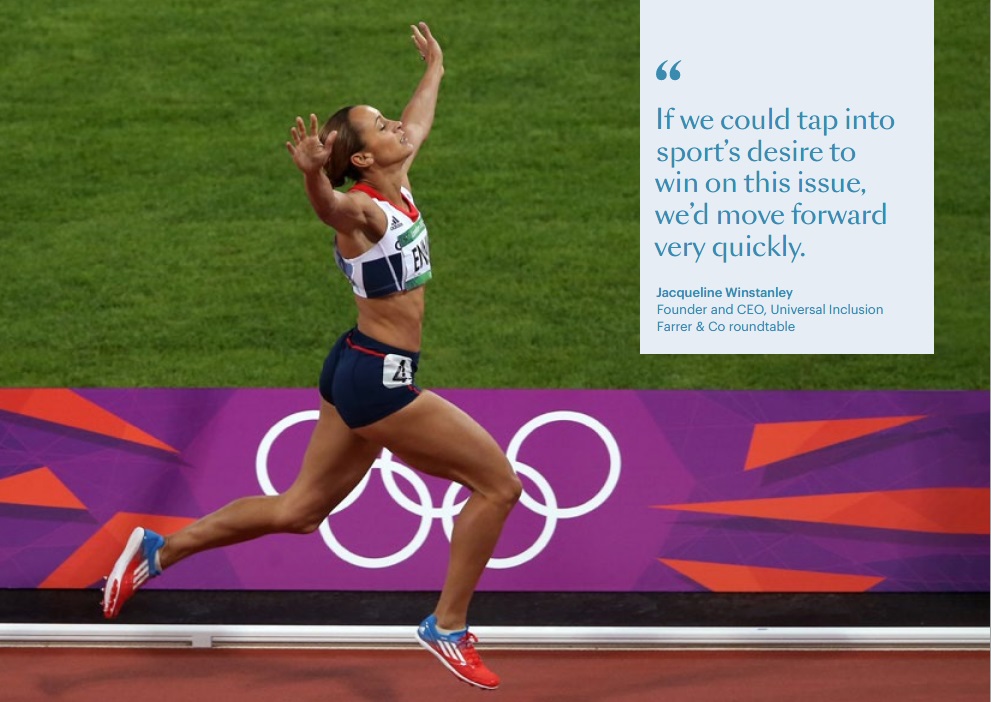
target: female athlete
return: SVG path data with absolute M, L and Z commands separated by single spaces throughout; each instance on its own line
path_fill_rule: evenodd
M 408 171 L 431 130 L 444 67 L 442 49 L 425 22 L 411 27 L 414 44 L 426 68 L 399 120 L 389 119 L 369 105 L 348 106 L 335 113 L 318 132 L 317 116 L 310 114 L 308 127 L 298 116 L 286 146 L 303 177 L 305 192 L 317 216 L 335 231 L 334 245 L 337 264 L 350 282 L 357 309 L 357 324 L 336 341 L 325 361 L 319 381 L 320 414 L 294 483 L 281 495 L 243 497 L 173 534 L 162 536 L 142 527 L 135 529 L 108 578 L 104 593 L 104 615 L 115 618 L 123 604 L 146 580 L 191 554 L 275 533 L 312 533 L 361 480 L 384 447 L 421 472 L 462 483 L 471 493 L 453 527 L 448 571 L 436 608 L 419 626 L 416 639 L 459 678 L 478 687 L 494 689 L 500 681 L 480 660 L 467 625 L 468 605 L 509 513 L 521 494 L 521 485 L 508 460 L 492 437 L 466 413 L 415 382 L 425 309 L 424 288 L 432 273 L 425 219 L 414 203 Z M 349 179 L 355 183 L 347 192 L 336 190 Z

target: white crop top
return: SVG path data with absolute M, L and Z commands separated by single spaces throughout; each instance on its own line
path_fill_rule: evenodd
M 384 213 L 388 224 L 385 234 L 371 248 L 355 258 L 349 259 L 342 256 L 337 247 L 335 237 L 335 258 L 338 266 L 350 282 L 355 295 L 366 298 L 374 298 L 416 288 L 426 283 L 432 277 L 427 229 L 421 215 L 415 206 L 410 192 L 405 188 L 400 189 L 408 210 L 400 209 L 389 202 L 377 191 L 363 183 L 355 184 L 352 189 L 368 194 Z

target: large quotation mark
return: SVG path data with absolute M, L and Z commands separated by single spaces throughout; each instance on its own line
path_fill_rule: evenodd
M 664 60 L 658 67 L 656 71 L 656 76 L 657 80 L 666 80 L 669 76 L 671 80 L 679 80 L 682 74 L 678 71 L 678 67 L 682 60 L 677 61 L 671 68 L 670 71 L 666 71 L 664 67 L 668 60 Z

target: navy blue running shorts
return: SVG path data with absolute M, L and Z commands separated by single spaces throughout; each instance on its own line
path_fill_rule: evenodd
M 335 407 L 346 424 L 353 429 L 371 424 L 401 409 L 413 401 L 422 392 L 413 379 L 418 366 L 419 354 L 384 344 L 362 333 L 355 328 L 342 335 L 331 349 L 324 363 L 319 382 L 320 395 Z

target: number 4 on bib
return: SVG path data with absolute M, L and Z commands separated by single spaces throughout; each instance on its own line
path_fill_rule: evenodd
M 383 372 L 383 385 L 388 388 L 396 388 L 411 385 L 413 381 L 412 359 L 408 357 L 396 354 L 387 354 L 384 359 Z

